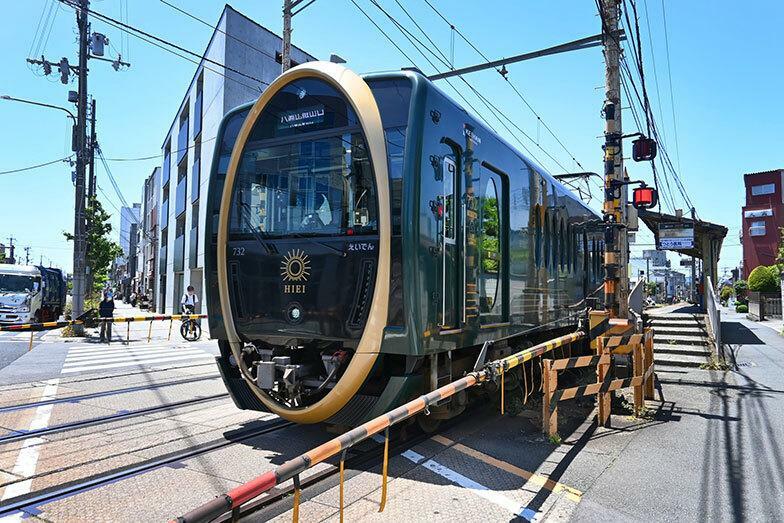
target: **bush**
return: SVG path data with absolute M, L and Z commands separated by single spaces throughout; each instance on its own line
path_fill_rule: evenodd
M 750 273 L 748 280 L 748 290 L 755 292 L 775 292 L 780 290 L 780 280 L 778 268 L 775 266 L 758 266 Z
M 748 287 L 746 280 L 739 279 L 734 283 L 733 288 L 735 295 L 737 299 L 741 299 L 745 297 Z
M 744 304 L 737 304 L 735 309 L 737 313 L 748 313 L 748 305 Z
M 732 288 L 728 285 L 726 285 L 721 288 L 720 293 L 720 300 L 725 302 L 729 300 L 733 293 L 733 292 Z

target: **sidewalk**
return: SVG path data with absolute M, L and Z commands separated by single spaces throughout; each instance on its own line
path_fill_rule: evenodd
M 745 319 L 745 315 L 723 310 L 723 335 L 729 360 L 737 365 L 732 371 L 685 370 L 678 376 L 661 379 L 663 397 L 649 420 L 636 420 L 614 415 L 612 429 L 591 427 L 573 443 L 575 447 L 582 447 L 562 475 L 554 479 L 583 489 L 583 497 L 572 517 L 576 521 L 636 520 L 677 521 L 784 521 L 784 456 L 780 439 L 784 433 L 784 419 L 778 413 L 784 410 L 784 338 L 772 330 Z M 603 468 L 598 477 L 592 478 L 598 467 Z

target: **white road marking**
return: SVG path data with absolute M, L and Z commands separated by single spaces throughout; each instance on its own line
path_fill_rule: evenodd
M 408 450 L 400 454 L 404 457 L 416 464 L 419 464 L 455 484 L 468 490 L 515 515 L 530 521 L 534 522 L 538 520 L 539 514 L 524 506 L 521 506 L 520 503 L 473 480 L 447 467 L 432 459 L 428 459 L 412 450 Z M 384 438 L 378 434 L 371 437 L 376 441 L 380 443 L 384 443 Z
M 30 438 L 25 440 L 21 448 L 12 472 L 16 476 L 28 478 L 34 475 L 39 455 L 39 445 L 45 441 L 41 438 Z M 54 404 L 49 404 L 38 406 L 28 430 L 39 430 L 47 427 Z M 2 497 L 3 501 L 29 493 L 31 489 L 32 479 L 26 479 L 7 486 Z M 47 380 L 40 401 L 46 401 L 55 399 L 59 382 L 59 378 Z M 24 513 L 18 512 L 2 518 L 0 522 L 5 523 L 20 521 Z
M 155 357 L 184 355 L 193 354 L 204 354 L 205 352 L 199 349 L 182 350 L 158 349 L 158 350 L 142 352 L 137 351 L 124 353 L 119 353 L 100 355 L 84 355 L 74 356 L 68 355 L 65 360 L 65 366 L 83 363 L 105 362 L 120 361 L 127 359 L 139 359 Z
M 64 368 L 61 374 L 66 374 L 91 370 L 98 370 L 150 364 L 171 361 L 179 361 L 197 359 L 214 359 L 213 355 L 203 352 L 202 354 L 198 354 L 181 356 L 181 355 L 169 357 L 155 358 L 106 364 L 87 365 L 83 366 Z

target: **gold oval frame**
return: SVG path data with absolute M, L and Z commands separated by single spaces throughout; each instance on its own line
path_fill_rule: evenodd
M 217 260 L 218 286 L 223 323 L 230 347 L 235 359 L 240 363 L 242 343 L 237 333 L 229 300 L 229 289 L 227 273 L 227 244 L 230 205 L 239 162 L 251 132 L 266 105 L 277 92 L 293 81 L 308 77 L 322 80 L 336 88 L 349 102 L 357 115 L 367 143 L 377 185 L 379 230 L 378 267 L 371 309 L 356 351 L 342 377 L 326 396 L 312 405 L 297 409 L 284 409 L 254 383 L 252 378 L 241 371 L 250 388 L 263 404 L 280 417 L 299 423 L 318 423 L 336 414 L 357 392 L 377 360 L 387 320 L 390 267 L 390 241 L 391 221 L 389 205 L 389 188 L 386 143 L 379 109 L 369 86 L 359 75 L 341 65 L 328 62 L 309 62 L 291 69 L 280 76 L 265 90 L 250 110 L 234 145 L 226 175 L 220 207 L 217 244 Z

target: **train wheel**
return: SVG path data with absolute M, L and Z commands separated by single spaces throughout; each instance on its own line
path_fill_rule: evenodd
M 417 424 L 422 431 L 427 434 L 432 434 L 437 431 L 441 424 L 442 420 L 434 418 L 432 415 L 419 414 L 416 419 L 417 419 Z

